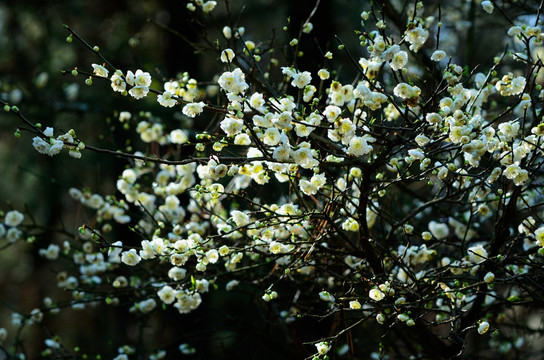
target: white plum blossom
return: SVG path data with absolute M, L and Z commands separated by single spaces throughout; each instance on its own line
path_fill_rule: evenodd
M 329 122 L 334 122 L 341 112 L 341 110 L 338 106 L 332 105 L 328 105 L 330 106 L 327 106 L 323 112 L 323 113 Z
M 46 141 L 39 137 L 34 137 L 33 140 L 33 145 L 36 150 L 40 153 L 44 154 L 48 154 L 49 152 L 49 145 Z
M 484 322 L 481 322 L 477 329 L 479 334 L 482 335 L 486 333 L 489 329 L 490 326 L 488 322 L 482 321 Z M 488 0 L 487 2 L 489 2 Z
M 134 86 L 150 87 L 152 81 L 151 79 L 151 75 L 147 72 L 143 72 L 143 71 L 139 69 L 134 73 L 131 72 L 133 71 L 128 71 L 126 77 L 126 81 L 129 85 Z
M 403 99 L 407 99 L 416 98 L 420 95 L 421 91 L 419 87 L 415 86 L 412 86 L 406 83 L 400 83 L 395 86 L 395 87 L 393 91 L 395 95 Z
M 303 24 L 302 31 L 303 33 L 308 34 L 313 30 L 313 24 L 310 22 L 306 22 Z
M 205 255 L 206 260 L 210 263 L 212 264 L 216 263 L 219 259 L 219 253 L 216 249 L 212 249 L 208 251 L 207 251 Z
M 186 276 L 187 270 L 183 268 L 177 266 L 173 266 L 168 272 L 168 277 L 173 280 L 175 281 L 179 281 L 184 279 Z
M 510 28 L 507 33 L 510 36 L 517 36 L 521 34 L 522 32 L 522 28 L 519 26 L 515 25 L 511 27 Z
M 22 223 L 24 219 L 24 215 L 20 212 L 16 210 L 10 210 L 5 214 L 4 221 L 5 225 L 12 227 L 14 227 L 18 226 Z
M 515 138 L 518 134 L 520 127 L 520 126 L 519 122 L 511 121 L 510 122 L 506 122 L 499 124 L 498 128 L 499 128 L 498 136 L 505 141 L 510 141 Z
M 54 244 L 50 244 L 47 249 L 40 249 L 39 251 L 39 255 L 49 260 L 53 260 L 57 259 L 60 251 L 60 247 L 58 245 Z
M 33 145 L 36 150 L 40 153 L 52 156 L 56 155 L 60 153 L 64 146 L 63 140 L 50 138 L 49 143 L 40 137 L 33 137 Z
M 231 72 L 225 72 L 219 77 L 218 83 L 222 89 L 228 92 L 235 94 L 244 93 L 248 89 L 249 85 L 245 81 L 245 76 L 243 72 L 238 68 Z
M 381 290 L 377 289 L 371 289 L 369 292 L 369 297 L 373 300 L 378 302 L 384 299 L 385 295 Z
M 103 66 L 96 64 L 91 64 L 91 65 L 93 68 L 93 74 L 97 76 L 107 78 L 109 73 L 109 71 Z
M 178 309 L 179 313 L 182 314 L 188 313 L 197 308 L 201 304 L 202 300 L 200 293 L 196 292 L 192 293 L 186 293 L 181 293 L 177 295 L 177 301 L 173 306 Z
M 272 241 L 269 245 L 269 249 L 270 253 L 275 254 L 283 253 L 284 251 L 284 245 L 281 243 L 276 241 Z
M 169 91 L 164 91 L 163 93 L 158 95 L 157 98 L 158 103 L 162 106 L 167 107 L 172 107 L 176 105 L 177 104 L 177 100 L 172 97 L 174 95 Z
M 120 263 L 121 259 L 120 255 L 122 251 L 122 245 L 123 245 L 121 241 L 117 241 L 113 243 L 112 243 L 110 248 L 108 250 L 108 258 L 110 262 L 115 263 Z
M 436 61 L 434 62 L 439 62 L 445 58 L 446 57 L 446 53 L 442 50 L 435 50 L 431 56 L 431 60 Z
M 536 244 L 541 247 L 544 247 L 544 227 L 539 227 L 539 228 L 535 230 L 534 235 L 536 240 Z
M 495 84 L 495 88 L 499 91 L 502 96 L 512 96 L 521 94 L 524 90 L 527 82 L 525 76 L 520 76 L 513 78 L 512 78 L 511 74 L 505 76 Z
M 188 136 L 186 131 L 181 129 L 174 129 L 170 134 L 170 141 L 174 144 L 183 144 L 187 142 L 188 140 Z
M 130 266 L 134 266 L 138 264 L 141 260 L 141 258 L 138 254 L 135 249 L 131 249 L 127 251 L 123 251 L 121 254 L 121 261 L 125 264 Z
M 414 52 L 418 52 L 420 48 L 421 48 L 428 38 L 429 32 L 420 25 L 422 24 L 418 24 L 418 26 L 410 29 L 406 31 L 405 35 L 405 39 L 411 44 L 409 48 Z
M 141 313 L 146 314 L 150 312 L 155 309 L 156 305 L 156 301 L 152 298 L 138 302 L 136 305 L 136 307 Z
M 126 82 L 133 87 L 129 90 L 129 94 L 136 99 L 140 99 L 146 96 L 149 92 L 149 87 L 151 84 L 151 78 L 150 74 L 141 70 L 137 70 L 136 73 L 132 73 L 132 71 L 128 71 L 126 77 Z
M 232 291 L 235 287 L 239 285 L 240 282 L 237 280 L 230 280 L 225 286 L 226 291 Z
M 223 35 L 226 39 L 230 39 L 232 36 L 232 31 L 231 27 L 227 26 L 224 26 L 222 30 Z
M 492 14 L 494 9 L 494 7 L 491 1 L 487 0 L 483 1 L 482 1 L 481 5 L 484 11 L 488 13 L 488 14 Z
M 331 345 L 327 342 L 320 342 L 316 344 L 315 343 L 316 349 L 319 355 L 323 355 L 327 354 L 330 350 L 331 349 Z
M 447 224 L 441 223 L 434 221 L 430 221 L 428 225 L 428 228 L 432 235 L 439 240 L 441 240 L 446 239 L 449 235 L 449 228 Z
M 129 94 L 136 99 L 140 99 L 146 97 L 149 91 L 149 88 L 145 86 L 134 86 L 136 87 L 132 87 L 129 91 Z
M 408 55 L 406 51 L 402 50 L 403 51 L 398 51 L 393 57 L 390 62 L 390 66 L 392 70 L 396 71 L 400 70 L 405 67 L 408 61 Z
M 372 146 L 368 144 L 369 140 L 373 142 L 373 138 L 366 136 L 354 136 L 349 142 L 349 146 L 345 150 L 346 154 L 357 156 L 361 156 L 365 155 L 369 153 L 373 150 Z
M 484 277 L 484 281 L 487 283 L 492 283 L 494 281 L 495 277 L 495 276 L 492 272 L 488 272 Z
M 46 339 L 45 341 L 45 345 L 50 348 L 55 349 L 59 349 L 61 345 L 57 340 L 53 339 Z
M 347 218 L 342 224 L 342 229 L 349 231 L 355 232 L 359 230 L 359 223 L 356 219 L 352 218 Z
M 261 111 L 262 110 L 264 110 L 263 107 L 265 104 L 265 100 L 262 93 L 256 92 L 251 95 L 251 96 L 249 100 L 249 104 L 251 108 Z
M 200 114 L 203 110 L 205 106 L 205 102 L 199 102 L 197 103 L 189 103 L 184 106 L 182 110 L 183 114 L 192 118 L 193 118 Z
M 271 127 L 266 130 L 263 137 L 263 142 L 267 145 L 275 146 L 276 145 L 280 142 L 280 138 L 281 139 L 279 130 L 275 127 Z
M 222 51 L 221 54 L 220 58 L 222 62 L 226 63 L 230 63 L 234 59 L 235 55 L 234 51 L 231 49 L 229 48 Z
M 295 75 L 296 71 L 294 68 L 290 67 L 282 67 L 282 73 L 288 77 L 288 78 L 292 78 Z
M 243 120 L 229 116 L 228 116 L 221 122 L 220 126 L 223 131 L 229 136 L 233 136 L 236 135 L 242 131 L 243 124 Z
M 12 227 L 8 229 L 5 236 L 9 243 L 14 243 L 16 242 L 23 237 L 23 233 L 21 229 L 14 227 Z
M 421 147 L 422 147 L 428 144 L 430 140 L 428 137 L 422 134 L 420 134 L 416 136 L 415 140 L 417 144 Z
M 132 117 L 132 114 L 130 112 L 126 111 L 121 111 L 119 114 L 119 120 L 121 123 L 129 121 Z
M 114 91 L 123 93 L 126 89 L 126 82 L 124 81 L 123 74 L 120 70 L 116 70 L 114 74 L 110 77 L 111 82 L 111 86 Z
M 234 222 L 235 222 L 237 227 L 241 227 L 247 225 L 250 221 L 250 219 L 248 215 L 238 210 L 233 210 L 231 213 L 232 218 Z
M 483 246 L 482 244 L 477 244 L 467 249 L 468 259 L 469 261 L 473 263 L 478 264 L 485 261 L 487 259 L 488 255 L 487 251 L 486 250 Z
M 321 80 L 325 80 L 329 78 L 330 76 L 330 72 L 326 69 L 320 69 L 317 74 Z
M 307 195 L 315 195 L 326 183 L 326 178 L 324 174 L 314 174 L 310 180 L 301 180 L 300 185 L 302 191 Z
M 302 72 L 298 72 L 293 74 L 292 78 L 291 85 L 300 89 L 302 89 L 307 85 L 309 84 L 311 80 L 311 76 L 310 72 L 306 71 Z
M 358 300 L 352 300 L 354 301 L 350 301 L 349 304 L 350 309 L 357 310 L 361 309 L 362 305 L 361 304 Z
M 321 291 L 319 294 L 319 296 L 322 301 L 332 302 L 336 301 L 335 300 L 334 296 L 327 291 Z
M 160 289 L 157 293 L 157 294 L 162 302 L 169 305 L 173 303 L 176 299 L 176 291 L 171 287 L 167 285 L 166 285 Z
M 217 2 L 212 0 L 211 0 L 204 2 L 202 5 L 202 11 L 205 13 L 209 13 L 212 11 L 213 11 L 217 4 Z

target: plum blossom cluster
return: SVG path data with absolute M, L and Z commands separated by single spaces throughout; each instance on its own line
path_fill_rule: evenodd
M 190 11 L 196 11 L 197 7 L 197 6 L 201 9 L 203 13 L 207 14 L 213 11 L 217 4 L 217 2 L 215 1 L 211 1 L 195 0 L 187 3 L 187 9 Z
M 43 132 L 43 136 L 37 136 L 33 138 L 33 146 L 39 153 L 54 156 L 60 153 L 64 149 L 68 149 L 69 156 L 76 158 L 81 158 L 81 152 L 85 147 L 84 143 L 77 140 L 74 129 L 72 129 L 67 132 L 56 137 L 54 137 L 54 129 L 48 126 Z
M 196 80 L 188 78 L 187 74 L 184 74 L 183 78 L 179 80 L 169 81 L 164 83 L 164 88 L 157 96 L 157 102 L 164 107 L 171 108 L 182 102 L 187 103 L 183 108 L 183 114 L 190 117 L 194 117 L 202 112 L 205 106 L 204 102 L 193 102 L 199 95 L 199 91 Z M 150 74 L 139 69 L 134 73 L 129 70 L 125 76 L 122 71 L 117 69 L 111 77 L 111 86 L 114 91 L 119 92 L 125 95 L 128 94 L 137 99 L 142 99 L 148 95 L 152 81 Z M 109 73 L 106 67 L 92 63 L 94 75 L 107 78 Z
M 23 238 L 23 232 L 21 229 L 21 225 L 24 220 L 24 215 L 20 212 L 16 210 L 11 210 L 4 214 L 2 223 L 0 221 L 0 239 L 4 239 L 12 244 Z
M 505 320 L 521 298 L 543 293 L 535 278 L 541 280 L 544 250 L 543 195 L 544 129 L 541 104 L 544 92 L 538 81 L 541 62 L 528 56 L 543 40 L 539 22 L 504 28 L 503 34 L 521 40 L 522 52 L 497 57 L 492 68 L 465 69 L 459 57 L 439 40 L 442 23 L 419 2 L 394 30 L 383 19 L 370 24 L 368 11 L 361 14 L 364 26 L 357 30 L 361 47 L 347 52 L 344 44 L 325 54 L 318 69 L 297 68 L 294 61 L 280 66 L 273 49 L 255 61 L 260 46 L 240 39 L 244 32 L 225 25 L 215 50 L 222 70 L 210 90 L 185 74 L 153 91 L 151 74 L 139 70 L 125 74 L 117 69 L 110 79 L 112 89 L 139 99 L 155 92 L 159 105 L 170 109 L 182 104 L 181 117 L 194 120 L 194 129 L 187 129 L 147 114 L 120 113 L 119 121 L 133 124 L 140 141 L 137 152 L 122 154 L 129 160 L 115 182 L 116 193 L 104 196 L 72 187 L 70 197 L 92 211 L 93 226 L 82 225 L 74 243 L 59 243 L 40 248 L 39 254 L 49 260 L 70 259 L 75 268 L 57 273 L 57 286 L 71 292 L 72 307 L 81 308 L 100 300 L 114 305 L 130 303 L 129 312 L 143 317 L 173 307 L 180 315 L 195 311 L 217 288 L 233 291 L 248 285 L 254 288 L 261 305 L 281 314 L 278 322 L 295 332 L 297 318 L 334 318 L 340 326 L 315 339 L 315 358 L 323 358 L 344 340 L 338 335 L 361 324 L 383 324 L 383 338 L 417 357 L 452 357 L 464 351 L 471 335 L 489 336 L 489 346 L 505 354 L 512 349 L 492 344 L 512 342 Z M 66 147 L 80 151 L 73 130 L 54 139 L 52 127 L 33 140 L 36 150 L 53 156 Z M 353 78 L 340 76 L 330 61 L 344 56 L 355 66 Z M 189 1 L 188 10 L 213 11 L 216 2 Z M 10 231 L 22 222 L 22 213 L 8 212 L 4 220 Z M 104 66 L 93 64 L 94 76 L 108 78 L 109 72 Z M 135 235 L 118 239 L 114 229 L 128 227 Z M 480 11 L 493 12 L 493 4 L 484 0 Z M 508 330 L 492 337 L 487 330 L 501 327 Z M 118 358 L 128 358 L 129 352 L 119 352 Z M 107 299 L 98 290 L 108 288 Z M 392 328 L 407 335 L 396 337 Z M 414 350 L 412 339 L 422 346 Z

